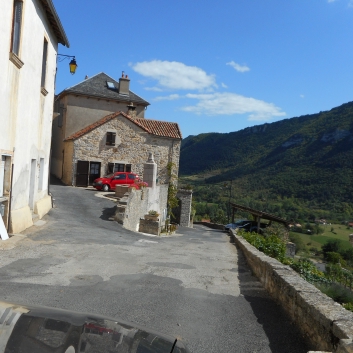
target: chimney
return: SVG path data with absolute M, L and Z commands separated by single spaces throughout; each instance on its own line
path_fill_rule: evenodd
M 126 107 L 128 108 L 127 115 L 129 115 L 132 119 L 136 119 L 136 108 L 133 104 L 132 102 Z
M 122 76 L 119 80 L 119 94 L 125 95 L 129 95 L 129 88 L 130 78 L 129 80 L 128 75 L 124 75 L 124 71 L 122 72 Z

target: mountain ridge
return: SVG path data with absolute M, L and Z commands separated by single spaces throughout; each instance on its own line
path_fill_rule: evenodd
M 223 181 L 233 180 L 250 195 L 256 196 L 260 190 L 272 198 L 279 197 L 297 198 L 305 202 L 315 201 L 321 208 L 328 210 L 330 202 L 339 203 L 352 203 L 353 196 L 353 102 L 349 102 L 330 110 L 313 114 L 296 117 L 246 128 L 238 131 L 226 133 L 207 133 L 188 137 L 182 141 L 180 164 L 180 176 L 200 175 L 210 173 L 214 175 L 206 178 L 205 183 L 215 183 Z

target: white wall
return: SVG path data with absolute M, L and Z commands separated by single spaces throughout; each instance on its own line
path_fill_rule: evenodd
M 34 185 L 34 206 L 48 195 L 48 172 L 51 137 L 51 126 L 53 110 L 54 84 L 56 65 L 57 39 L 53 33 L 41 6 L 38 0 L 24 0 L 19 58 L 24 64 L 19 70 L 9 58 L 12 21 L 13 1 L 1 1 L 0 10 L 0 61 L 0 122 L 1 126 L 0 133 L 0 150 L 14 151 L 12 161 L 14 165 L 12 187 L 12 207 L 14 228 L 19 232 L 24 225 L 16 228 L 16 217 L 21 217 L 21 213 L 26 213 L 22 216 L 29 220 L 29 198 L 31 161 L 36 160 L 36 169 Z M 48 42 L 48 49 L 46 79 L 45 89 L 49 92 L 45 97 L 41 92 L 41 82 L 43 47 L 44 37 Z M 44 159 L 42 171 L 40 171 L 40 158 Z M 43 183 L 39 189 L 38 181 L 41 176 Z

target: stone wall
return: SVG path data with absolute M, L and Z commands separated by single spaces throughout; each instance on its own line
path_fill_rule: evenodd
M 190 216 L 191 212 L 192 196 L 192 190 L 189 190 L 179 189 L 176 196 L 180 201 L 180 218 L 179 225 L 182 226 L 186 227 L 190 227 Z
M 284 309 L 302 332 L 318 350 L 342 353 L 353 353 L 353 313 L 344 309 L 340 304 L 336 303 L 330 298 L 321 292 L 314 286 L 304 280 L 293 270 L 288 266 L 282 264 L 276 260 L 267 256 L 245 241 L 242 237 L 238 236 L 231 229 L 230 234 L 237 247 L 242 250 L 252 271 L 259 279 L 265 288 L 270 294 Z
M 154 209 L 160 213 L 159 222 L 160 228 L 164 226 L 166 211 L 168 189 L 167 185 L 156 186 L 156 189 L 149 188 L 145 188 L 141 190 L 129 189 L 129 192 L 122 197 L 118 203 L 115 218 L 115 220 L 124 226 L 124 228 L 134 231 L 139 231 L 140 221 L 147 214 L 149 210 Z M 155 201 L 155 197 L 157 197 L 157 204 Z
M 210 228 L 215 229 L 224 230 L 224 225 L 218 224 L 207 222 L 200 222 L 194 221 L 193 224 L 200 224 Z
M 143 175 L 144 164 L 148 157 L 150 152 L 153 152 L 154 159 L 158 167 L 157 179 L 159 184 L 164 184 L 168 182 L 167 165 L 171 161 L 175 166 L 173 172 L 177 175 L 179 167 L 180 147 L 180 140 L 161 137 L 149 134 L 133 123 L 121 115 L 98 127 L 74 141 L 74 151 L 71 163 L 74 167 L 78 160 L 101 162 L 101 175 L 106 175 L 108 163 L 132 164 L 132 172 Z M 106 133 L 109 132 L 116 132 L 116 146 L 106 146 Z M 68 169 L 65 174 L 70 172 Z M 74 171 L 75 167 L 70 169 Z M 65 169 L 67 167 L 65 162 Z

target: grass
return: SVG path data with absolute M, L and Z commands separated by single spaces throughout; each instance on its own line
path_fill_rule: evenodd
M 325 230 L 323 234 L 316 235 L 312 235 L 300 233 L 296 233 L 302 240 L 304 244 L 308 247 L 314 247 L 321 250 L 321 246 L 325 244 L 329 240 L 335 240 L 337 239 L 341 241 L 341 247 L 344 249 L 351 248 L 352 246 L 349 241 L 349 234 L 353 234 L 353 229 L 347 229 L 346 225 L 336 224 L 328 225 L 321 227 Z M 332 227 L 335 229 L 331 232 Z M 308 243 L 312 243 L 309 246 Z

